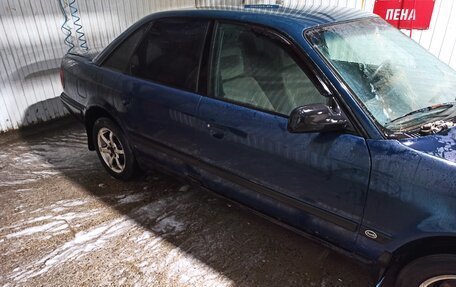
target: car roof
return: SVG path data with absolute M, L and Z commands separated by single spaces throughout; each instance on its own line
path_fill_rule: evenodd
M 146 18 L 150 19 L 168 17 L 202 17 L 260 24 L 261 25 L 287 30 L 291 27 L 297 28 L 301 30 L 327 24 L 354 20 L 374 16 L 374 14 L 357 9 L 333 6 L 307 5 L 300 8 L 292 8 L 265 6 L 253 6 L 256 8 L 250 8 L 238 6 L 199 8 L 192 8 L 181 10 L 174 10 L 153 14 Z

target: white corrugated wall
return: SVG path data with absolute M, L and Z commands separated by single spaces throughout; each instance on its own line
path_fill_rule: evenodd
M 68 49 L 64 44 L 65 36 L 61 30 L 61 26 L 64 21 L 59 5 L 59 0 L 0 0 L 0 132 L 18 128 L 39 122 L 46 121 L 63 116 L 66 112 L 57 96 L 62 92 L 58 72 L 61 59 Z M 78 0 L 79 13 L 90 51 L 99 51 L 135 21 L 146 15 L 156 11 L 182 7 L 194 6 L 194 0 Z
M 63 116 L 66 112 L 57 97 L 61 91 L 58 70 L 61 58 L 68 49 L 64 44 L 65 36 L 61 30 L 63 19 L 57 0 L 0 0 L 0 132 Z M 191 6 L 240 5 L 242 0 L 108 0 L 77 0 L 82 24 L 90 51 L 99 51 L 136 20 L 155 11 Z M 452 67 L 456 69 L 456 5 L 454 0 L 436 0 L 435 7 L 430 29 L 426 31 L 413 31 L 412 36 L 420 44 Z M 282 0 L 283 4 L 291 6 L 310 5 L 333 5 L 363 9 L 372 11 L 376 0 Z M 248 3 L 257 0 L 244 0 Z

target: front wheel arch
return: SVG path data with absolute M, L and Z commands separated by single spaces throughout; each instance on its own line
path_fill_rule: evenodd
M 399 274 L 396 280 L 395 287 L 416 287 L 421 286 L 425 287 L 436 286 L 456 286 L 456 256 L 453 254 L 437 254 L 419 258 L 413 261 L 404 267 Z
M 381 286 L 389 287 L 390 286 L 394 286 L 395 279 L 404 267 L 411 262 L 420 258 L 437 254 L 452 254 L 456 255 L 456 236 L 433 236 L 435 237 L 422 238 L 405 244 L 392 253 L 390 262 L 382 277 L 386 278 Z

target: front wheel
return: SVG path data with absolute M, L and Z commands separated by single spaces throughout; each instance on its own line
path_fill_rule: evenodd
M 456 255 L 450 254 L 442 254 L 438 255 L 432 255 L 417 259 L 404 267 L 399 274 L 396 283 L 396 287 L 456 287 Z
M 97 153 L 104 168 L 115 178 L 123 180 L 129 180 L 135 175 L 137 168 L 136 161 L 132 150 L 120 128 L 108 118 L 98 118 L 93 127 L 93 138 Z

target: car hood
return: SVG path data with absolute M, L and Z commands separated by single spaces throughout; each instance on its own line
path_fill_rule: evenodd
M 456 163 L 456 127 L 454 127 L 440 134 L 426 136 L 400 141 L 405 145 L 411 148 L 431 155 L 437 157 L 444 159 L 453 163 Z

